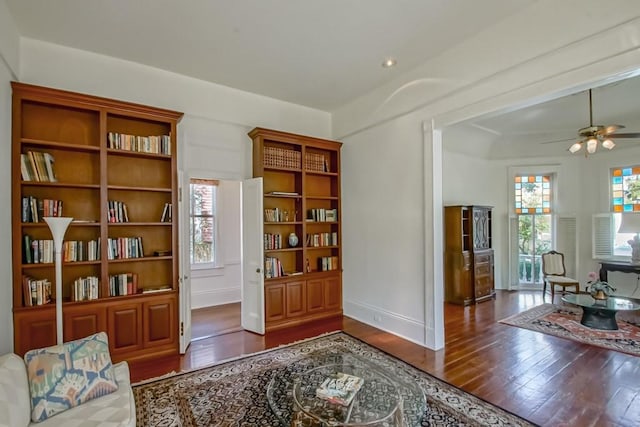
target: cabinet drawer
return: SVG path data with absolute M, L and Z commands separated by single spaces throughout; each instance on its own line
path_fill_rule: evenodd
M 483 277 L 476 277 L 475 284 L 475 298 L 480 298 L 491 294 L 493 290 L 493 278 L 489 276 Z
M 492 266 L 490 263 L 486 263 L 478 264 L 476 263 L 474 271 L 475 276 L 478 277 L 491 276 Z
M 491 253 L 480 253 L 474 255 L 474 259 L 476 266 L 477 264 L 486 263 L 492 263 L 493 254 Z

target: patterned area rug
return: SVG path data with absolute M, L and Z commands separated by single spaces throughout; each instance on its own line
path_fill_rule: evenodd
M 528 422 L 427 374 L 342 332 L 337 332 L 222 363 L 211 367 L 156 380 L 133 387 L 136 402 L 138 426 L 242 426 L 294 426 L 318 425 L 311 423 L 298 423 L 299 418 L 294 410 L 291 392 L 294 378 L 301 373 L 322 365 L 358 360 L 384 372 L 399 384 L 413 384 L 404 391 L 404 415 L 408 426 L 531 426 Z M 279 385 L 274 393 L 274 384 Z
M 582 309 L 577 307 L 556 305 L 547 303 L 499 321 L 502 323 L 532 330 L 569 339 L 592 345 L 633 355 L 640 356 L 640 318 L 624 313 L 617 313 L 618 331 L 609 331 L 593 329 L 579 323 L 582 316 Z

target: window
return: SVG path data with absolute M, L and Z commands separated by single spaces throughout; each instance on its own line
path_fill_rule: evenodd
M 627 240 L 634 238 L 634 233 L 618 233 L 622 217 L 623 212 L 640 212 L 640 166 L 634 166 L 630 167 L 620 167 L 611 169 L 610 179 L 611 177 L 611 210 L 613 213 L 613 228 L 612 232 L 613 240 L 613 256 L 619 256 L 630 257 L 632 249 Z
M 550 175 L 526 175 L 514 177 L 514 192 L 515 212 L 517 216 L 518 238 L 518 284 L 542 285 L 542 273 L 541 254 L 550 250 L 552 246 L 552 231 L 551 204 L 552 188 Z
M 218 181 L 214 180 L 200 179 L 191 178 L 190 181 L 190 261 L 192 266 L 213 267 L 217 266 L 217 247 L 216 243 L 217 239 L 217 195 Z

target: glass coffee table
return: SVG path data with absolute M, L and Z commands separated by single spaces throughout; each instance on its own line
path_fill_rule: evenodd
M 365 360 L 346 355 L 340 360 L 318 365 L 291 375 L 275 375 L 267 387 L 267 397 L 270 406 L 281 422 L 282 426 L 293 427 L 330 426 L 364 426 L 377 427 L 410 426 L 419 425 L 426 408 L 426 401 L 423 390 L 410 379 L 387 371 L 383 368 Z M 338 404 L 316 396 L 316 390 L 324 381 L 338 373 L 342 373 L 355 376 L 364 380 L 361 387 L 348 405 Z
M 567 294 L 561 298 L 564 302 L 581 307 L 583 311 L 583 314 L 580 323 L 583 325 L 593 329 L 614 330 L 618 329 L 616 318 L 616 313 L 620 311 L 631 311 L 640 310 L 640 304 L 628 299 L 619 297 L 611 296 L 604 300 L 597 300 L 587 294 Z

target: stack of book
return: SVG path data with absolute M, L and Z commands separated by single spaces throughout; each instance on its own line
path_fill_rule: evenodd
M 301 153 L 298 151 L 283 148 L 266 146 L 264 149 L 264 154 L 263 163 L 265 167 L 277 167 L 295 169 L 300 169 L 301 161 Z
M 48 199 L 38 199 L 32 196 L 22 197 L 22 205 L 21 220 L 25 223 L 31 223 L 40 222 L 45 216 L 52 217 L 61 217 L 63 204 L 62 200 Z
M 129 222 L 127 206 L 125 203 L 119 201 L 113 200 L 108 200 L 108 221 L 111 223 L 118 223 Z
M 339 405 L 348 406 L 352 401 L 364 383 L 363 379 L 359 377 L 344 373 L 338 372 L 333 375 L 325 379 L 321 385 L 316 390 L 316 395 L 317 397 Z
M 170 203 L 165 203 L 161 217 L 161 222 L 172 222 L 172 204 Z

